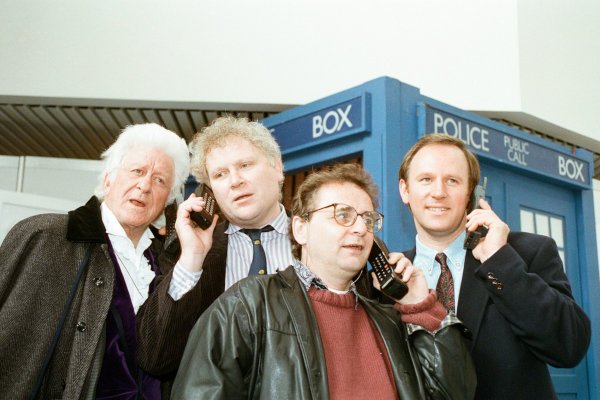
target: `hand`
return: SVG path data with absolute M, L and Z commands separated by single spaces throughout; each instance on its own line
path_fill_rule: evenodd
M 398 277 L 407 284 L 409 291 L 402 299 L 395 301 L 400 304 L 414 304 L 422 301 L 428 296 L 429 292 L 428 286 L 422 270 L 414 266 L 408 258 L 401 253 L 390 253 L 388 256 L 389 265 L 395 265 L 394 270 Z M 376 289 L 380 290 L 380 284 L 373 271 L 372 273 L 373 279 L 373 284 Z
M 466 226 L 467 230 L 472 231 L 476 230 L 479 226 L 484 225 L 488 227 L 488 232 L 486 236 L 480 240 L 478 244 L 472 251 L 473 257 L 483 263 L 507 243 L 508 235 L 510 231 L 509 226 L 495 214 L 487 201 L 481 199 L 479 204 L 481 208 L 473 210 L 467 217 L 467 221 Z
M 205 205 L 204 199 L 196 196 L 192 193 L 189 198 L 180 204 L 177 211 L 177 217 L 175 227 L 181 246 L 181 255 L 179 260 L 184 267 L 189 271 L 194 272 L 200 271 L 205 257 L 212 245 L 212 236 L 217 222 L 218 216 L 214 216 L 211 226 L 204 230 L 199 227 L 191 220 L 190 215 L 192 211 L 198 212 L 202 211 Z

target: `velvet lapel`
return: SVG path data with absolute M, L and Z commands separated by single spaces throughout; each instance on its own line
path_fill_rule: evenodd
M 105 227 L 103 226 L 100 208 L 100 201 L 94 195 L 86 204 L 68 213 L 67 241 L 79 242 L 106 243 L 105 232 Z
M 457 315 L 458 317 L 470 331 L 472 336 L 473 341 L 472 348 L 476 342 L 482 320 L 489 296 L 482 282 L 476 278 L 474 270 L 481 264 L 473 256 L 471 251 L 467 251 L 465 259 L 465 264 L 459 297 L 459 303 Z

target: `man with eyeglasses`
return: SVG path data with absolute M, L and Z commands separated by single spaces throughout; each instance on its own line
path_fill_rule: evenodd
M 415 399 L 439 398 L 472 399 L 476 384 L 473 366 L 457 322 L 437 299 L 435 291 L 429 291 L 423 274 L 398 252 L 389 255 L 390 263 L 397 263 L 395 270 L 409 286 L 409 292 L 393 306 L 373 302 L 358 294 L 353 280 L 366 263 L 373 241 L 374 233 L 381 229 L 384 216 L 376 211 L 377 189 L 369 175 L 357 164 L 344 164 L 311 174 L 298 189 L 294 201 L 291 227 L 292 251 L 296 258 L 292 266 L 273 275 L 249 277 L 237 283 L 213 303 L 201 317 L 192 331 L 173 387 L 172 398 L 201 398 L 346 399 L 350 398 Z
M 165 380 L 172 380 L 176 373 L 191 329 L 202 313 L 226 290 L 236 282 L 250 275 L 271 274 L 292 264 L 293 259 L 289 237 L 289 216 L 281 202 L 281 187 L 284 180 L 281 153 L 278 145 L 268 129 L 258 122 L 253 122 L 245 118 L 226 116 L 216 119 L 195 136 L 190 148 L 192 154 L 191 169 L 198 180 L 210 186 L 225 220 L 204 230 L 198 227 L 191 219 L 191 212 L 199 212 L 204 209 L 206 199 L 193 195 L 178 206 L 176 227 L 178 239 L 163 255 L 163 259 L 169 259 L 160 270 L 164 273 L 157 278 L 156 289 L 139 310 L 137 322 L 138 362 L 144 370 Z M 371 297 L 374 291 L 365 270 L 357 284 L 359 293 Z

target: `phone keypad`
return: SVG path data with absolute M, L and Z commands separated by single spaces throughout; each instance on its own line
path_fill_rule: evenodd
M 386 278 L 390 275 L 391 271 L 387 262 L 387 260 L 381 253 L 371 261 L 376 275 L 380 282 L 384 282 Z
M 211 216 L 214 215 L 215 211 L 215 204 L 216 202 L 212 196 L 206 196 L 204 197 L 205 203 L 205 208 L 206 210 Z

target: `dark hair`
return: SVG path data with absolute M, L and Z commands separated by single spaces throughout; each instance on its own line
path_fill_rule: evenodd
M 298 188 L 294 197 L 292 207 L 292 215 L 302 217 L 316 206 L 314 203 L 315 195 L 322 186 L 332 183 L 350 183 L 355 185 L 368 194 L 375 208 L 378 208 L 378 189 L 370 174 L 357 164 L 338 164 L 326 167 L 321 170 L 311 173 Z M 299 259 L 301 258 L 301 245 L 297 243 L 293 235 L 292 223 L 290 225 L 290 239 L 292 243 L 292 254 Z

